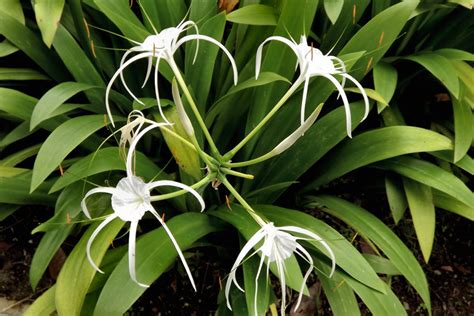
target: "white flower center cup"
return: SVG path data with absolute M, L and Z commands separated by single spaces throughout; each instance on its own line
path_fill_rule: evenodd
M 140 178 L 135 176 L 125 177 L 119 181 L 111 199 L 112 207 L 116 215 L 123 221 L 137 221 L 141 219 L 145 213 L 150 207 L 150 193 L 144 181 Z

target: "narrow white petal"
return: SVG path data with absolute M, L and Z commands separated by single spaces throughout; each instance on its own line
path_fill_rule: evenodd
M 97 193 L 105 193 L 114 194 L 116 190 L 115 188 L 109 187 L 97 187 L 99 188 L 94 188 L 88 191 L 84 197 L 81 202 L 81 208 L 85 215 L 90 219 L 91 219 L 91 217 L 86 204 L 86 199 L 90 196 Z
M 344 63 L 340 58 L 333 56 L 332 56 L 327 57 L 331 60 L 334 60 L 338 62 L 340 66 L 340 71 L 341 69 L 342 73 L 346 73 L 346 68 Z M 346 80 L 346 79 L 344 76 L 342 79 L 341 86 L 344 88 Z M 341 95 L 339 92 L 337 98 L 338 100 Z
M 234 81 L 234 85 L 236 85 L 238 81 L 238 74 L 236 65 L 233 57 L 224 45 L 223 45 L 218 41 L 211 37 L 204 35 L 200 35 L 194 34 L 196 35 L 188 35 L 180 39 L 177 44 L 176 47 L 178 47 L 185 43 L 185 42 L 193 40 L 203 40 L 208 41 L 214 44 L 220 48 L 222 49 L 229 59 L 232 67 L 233 69 Z
M 157 60 L 157 64 L 155 68 L 154 75 L 154 85 L 155 95 L 157 102 L 158 107 L 160 114 L 163 119 L 167 124 L 171 124 L 167 119 L 164 114 L 162 109 L 161 104 L 159 92 L 158 81 L 159 76 L 158 75 L 158 66 L 160 62 L 161 56 L 162 55 L 158 55 Z
M 116 79 L 124 70 L 127 67 L 134 62 L 142 58 L 144 58 L 150 56 L 150 53 L 146 52 L 137 55 L 133 57 L 126 62 L 122 65 L 119 68 L 114 74 L 110 80 L 106 88 L 105 97 L 106 109 L 110 120 L 113 126 L 115 127 L 115 126 L 111 112 L 109 102 L 109 95 L 113 84 Z
M 367 117 L 369 113 L 370 108 L 369 107 L 369 101 L 364 89 L 360 83 L 354 78 L 350 75 L 346 73 L 341 75 L 344 77 L 342 78 L 347 78 L 355 84 L 360 91 L 363 97 L 365 105 L 365 111 L 364 116 L 361 121 L 365 120 Z
M 279 36 L 270 36 L 262 42 L 259 46 L 257 50 L 256 57 L 256 79 L 257 79 L 260 72 L 261 66 L 262 54 L 263 46 L 267 43 L 274 40 L 279 41 L 287 45 L 293 50 L 296 55 L 298 60 L 298 64 L 301 65 L 304 63 L 304 56 L 301 56 L 300 53 L 297 48 L 297 44 L 291 41 L 286 38 Z M 299 71 L 303 72 L 303 68 Z
M 298 309 L 302 299 L 303 293 L 304 288 L 309 277 L 309 276 L 313 270 L 313 260 L 311 256 L 302 246 L 298 244 L 297 249 L 301 252 L 302 252 L 304 256 L 303 256 L 309 263 L 309 267 L 304 276 L 301 287 L 299 293 L 297 302 L 294 308 L 294 312 Z
M 101 270 L 100 270 L 93 260 L 90 252 L 92 244 L 94 240 L 103 228 L 117 217 L 114 213 L 105 219 L 94 231 L 88 240 L 86 248 L 86 251 L 87 257 L 90 263 L 95 270 L 101 273 L 105 273 Z
M 328 252 L 330 257 L 332 261 L 332 266 L 331 271 L 329 276 L 330 278 L 333 274 L 335 270 L 336 264 L 336 259 L 334 253 L 326 241 L 325 241 L 318 235 L 306 229 L 300 228 L 301 227 L 289 226 L 282 226 L 284 227 L 279 227 L 280 230 L 287 231 L 295 232 L 300 234 L 305 235 L 317 241 L 319 241 Z
M 132 92 L 130 88 L 128 86 L 126 82 L 122 71 L 120 74 L 120 78 L 122 83 L 126 90 L 132 98 L 138 102 L 143 105 L 144 103 L 137 98 Z M 122 57 L 120 64 L 120 68 L 124 63 L 125 61 L 127 56 L 135 50 L 130 49 L 126 51 L 126 52 Z
M 183 23 L 180 28 L 183 31 L 179 32 L 185 31 L 190 28 L 192 27 L 194 28 L 197 35 L 199 35 L 199 31 L 197 26 L 195 22 L 191 21 L 187 21 Z M 192 63 L 193 65 L 196 61 L 199 49 L 199 40 L 197 40 L 196 46 L 196 50 L 193 59 Z
M 351 114 L 349 103 L 346 95 L 341 85 L 332 75 L 326 74 L 317 74 L 324 77 L 328 79 L 332 82 L 339 92 L 342 98 L 344 106 L 346 117 L 346 129 L 347 135 L 351 138 L 352 138 L 351 129 L 352 131 Z
M 264 261 L 265 257 L 263 254 L 260 259 L 260 261 L 259 265 L 255 279 L 255 285 L 254 304 L 254 309 L 255 315 L 258 315 L 258 310 L 257 306 L 258 302 L 257 303 L 258 291 L 258 281 Z
M 304 83 L 303 93 L 301 106 L 300 121 L 300 125 L 303 125 L 305 120 L 305 111 L 307 96 L 308 92 L 308 88 L 310 79 L 310 76 L 307 76 Z
M 180 188 L 192 194 L 199 202 L 201 206 L 201 212 L 204 211 L 205 207 L 205 203 L 203 199 L 196 190 L 195 190 L 189 186 L 186 185 L 175 181 L 167 180 L 158 180 L 160 181 L 156 181 L 148 183 L 147 186 L 148 190 L 151 190 L 157 187 L 162 186 L 171 186 Z
M 195 283 L 193 277 L 189 268 L 182 252 L 178 244 L 173 235 L 166 224 L 158 214 L 152 206 L 149 210 L 157 219 L 163 227 L 168 235 L 168 236 L 172 242 L 177 252 L 188 275 L 188 277 L 195 291 L 197 291 Z
M 127 177 L 133 177 L 133 165 L 132 167 L 133 156 L 136 146 L 139 140 L 149 131 L 154 128 L 162 126 L 168 124 L 162 123 L 157 123 L 151 125 L 147 127 L 143 130 L 138 133 L 134 138 L 130 146 L 129 150 L 127 154 L 126 165 Z
M 136 235 L 137 231 L 138 221 L 131 221 L 129 235 L 128 255 L 129 271 L 130 276 L 132 280 L 140 286 L 146 288 L 150 286 L 137 281 L 135 266 L 136 243 Z
M 275 261 L 280 280 L 281 286 L 282 300 L 281 307 L 280 312 L 281 310 L 281 316 L 285 316 L 286 302 L 286 278 L 285 271 L 283 267 L 282 259 L 280 258 L 278 254 L 275 255 L 278 257 Z
M 189 136 L 193 136 L 194 134 L 194 130 L 191 122 L 185 111 L 179 91 L 178 85 L 176 81 L 177 80 L 173 80 L 172 85 L 172 94 L 176 107 L 177 112 L 183 126 L 186 132 Z

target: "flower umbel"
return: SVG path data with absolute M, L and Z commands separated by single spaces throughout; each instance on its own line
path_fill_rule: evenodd
M 157 212 L 151 203 L 151 196 L 150 192 L 157 187 L 166 186 L 171 186 L 179 188 L 189 192 L 198 200 L 201 206 L 201 212 L 205 207 L 203 199 L 195 190 L 188 186 L 178 182 L 166 180 L 154 181 L 146 184 L 142 179 L 134 175 L 132 170 L 132 162 L 135 149 L 138 142 L 143 135 L 154 128 L 167 125 L 166 123 L 155 123 L 140 131 L 136 130 L 127 155 L 126 164 L 127 176 L 121 179 L 118 183 L 116 187 L 100 187 L 92 189 L 86 194 L 81 203 L 82 210 L 88 218 L 91 218 L 86 203 L 86 199 L 90 196 L 97 193 L 107 193 L 112 195 L 111 202 L 113 213 L 107 217 L 95 230 L 88 241 L 87 246 L 87 257 L 92 266 L 98 271 L 103 273 L 97 266 L 92 259 L 90 251 L 91 246 L 94 240 L 101 230 L 114 219 L 119 218 L 123 221 L 130 222 L 129 243 L 129 271 L 131 279 L 139 285 L 143 287 L 149 286 L 138 282 L 136 276 L 135 263 L 136 234 L 139 221 L 147 211 L 154 215 L 163 227 L 171 240 L 184 266 L 192 285 L 196 289 L 192 275 L 179 246 L 166 224 Z M 138 124 L 140 129 L 143 124 Z
M 344 88 L 346 78 L 355 84 L 360 91 L 363 97 L 365 105 L 365 113 L 362 121 L 367 117 L 369 110 L 369 105 L 368 98 L 363 88 L 358 81 L 346 72 L 346 68 L 344 62 L 336 56 L 324 55 L 321 51 L 311 46 L 307 45 L 307 40 L 305 36 L 301 36 L 299 44 L 286 38 L 279 36 L 271 36 L 264 41 L 259 47 L 257 51 L 256 62 L 256 77 L 258 78 L 260 71 L 263 46 L 270 41 L 279 41 L 289 46 L 297 56 L 297 65 L 300 69 L 300 74 L 296 81 L 299 84 L 304 83 L 300 119 L 302 125 L 305 120 L 305 112 L 306 100 L 308 92 L 309 82 L 312 77 L 321 76 L 326 78 L 331 81 L 338 91 L 344 105 L 346 117 L 346 128 L 348 136 L 352 138 L 351 131 L 351 113 L 348 100 Z M 335 75 L 339 75 L 343 78 L 341 84 L 335 77 Z
M 126 90 L 132 98 L 141 104 L 144 104 L 133 93 L 128 86 L 123 76 L 123 72 L 128 66 L 137 61 L 144 58 L 148 58 L 148 66 L 142 88 L 146 83 L 151 73 L 153 62 L 153 58 L 156 58 L 156 64 L 154 74 L 154 83 L 155 95 L 157 100 L 159 111 L 165 122 L 169 123 L 162 111 L 159 95 L 158 84 L 158 73 L 160 60 L 163 59 L 168 63 L 174 72 L 179 72 L 177 65 L 174 61 L 173 56 L 179 47 L 187 42 L 194 40 L 202 40 L 207 41 L 221 48 L 228 57 L 231 63 L 234 74 L 234 84 L 237 84 L 237 70 L 234 59 L 228 50 L 219 42 L 213 38 L 208 36 L 199 34 L 196 23 L 192 21 L 182 21 L 178 26 L 167 28 L 156 34 L 148 36 L 143 43 L 132 41 L 136 46 L 129 49 L 123 56 L 119 67 L 112 77 L 107 86 L 105 99 L 107 111 L 110 119 L 113 125 L 113 121 L 110 109 L 109 100 L 109 96 L 113 83 L 119 75 Z M 182 33 L 186 32 L 189 28 L 195 28 L 196 34 L 189 35 L 179 38 Z M 139 54 L 127 60 L 127 57 L 134 52 Z M 193 61 L 197 58 L 198 46 L 197 45 L 195 55 Z
M 327 251 L 332 261 L 332 268 L 330 274 L 331 277 L 335 270 L 335 257 L 333 252 L 327 243 L 318 235 L 308 230 L 293 226 L 288 226 L 276 227 L 271 222 L 266 224 L 251 237 L 243 247 L 232 268 L 226 283 L 225 292 L 228 308 L 232 310 L 229 299 L 230 288 L 233 282 L 243 293 L 244 289 L 238 284 L 236 277 L 236 270 L 244 261 L 255 254 L 259 254 L 261 258 L 255 280 L 254 313 L 257 316 L 257 306 L 258 280 L 265 261 L 266 263 L 268 276 L 270 264 L 274 262 L 276 266 L 280 280 L 282 294 L 281 315 L 285 314 L 286 301 L 285 260 L 295 253 L 309 263 L 309 267 L 304 276 L 297 302 L 296 309 L 301 302 L 304 288 L 307 280 L 313 269 L 313 259 L 306 249 L 297 242 L 298 240 L 315 241 L 320 242 Z M 254 247 L 263 242 L 258 249 L 248 256 Z

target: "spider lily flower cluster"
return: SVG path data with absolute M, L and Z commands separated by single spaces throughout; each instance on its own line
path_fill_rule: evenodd
M 278 155 L 293 145 L 315 122 L 322 108 L 322 103 L 306 118 L 305 109 L 310 78 L 317 76 L 323 76 L 333 83 L 342 99 L 345 111 L 347 135 L 351 138 L 351 114 L 347 97 L 344 91 L 344 87 L 346 79 L 355 84 L 361 92 L 365 103 L 365 120 L 369 109 L 368 99 L 362 86 L 347 72 L 343 61 L 337 57 L 325 55 L 320 51 L 307 45 L 305 37 L 301 37 L 300 43 L 277 36 L 269 37 L 258 47 L 256 61 L 256 77 L 259 76 L 264 45 L 270 41 L 280 41 L 295 52 L 300 73 L 293 85 L 261 122 L 237 145 L 225 155 L 220 154 L 173 57 L 174 53 L 185 43 L 196 39 L 197 43 L 193 63 L 196 59 L 199 41 L 203 40 L 216 45 L 228 56 L 232 67 L 235 85 L 238 78 L 237 67 L 231 54 L 222 44 L 210 37 L 199 34 L 197 25 L 191 21 L 183 21 L 176 27 L 167 28 L 147 37 L 142 43 L 131 41 L 136 45 L 125 52 L 121 60 L 120 65 L 107 86 L 105 100 L 107 113 L 113 124 L 109 100 L 109 95 L 115 81 L 119 76 L 127 93 L 136 101 L 141 103 L 140 99 L 129 89 L 123 74 L 124 70 L 133 63 L 141 59 L 148 59 L 148 64 L 143 85 L 148 81 L 154 64 L 154 89 L 159 111 L 164 122 L 160 123 L 147 119 L 140 111 L 131 111 L 127 125 L 119 129 L 121 133 L 120 146 L 123 150 L 129 145 L 126 157 L 126 176 L 119 181 L 116 187 L 100 187 L 90 190 L 85 196 L 82 202 L 82 208 L 87 217 L 91 218 L 85 201 L 92 195 L 102 193 L 110 194 L 113 213 L 107 217 L 94 231 L 87 244 L 87 256 L 91 264 L 96 270 L 101 271 L 91 257 L 90 250 L 92 243 L 101 230 L 113 220 L 117 218 L 130 223 L 128 259 L 130 278 L 141 286 L 148 286 L 137 281 L 135 269 L 135 248 L 138 223 L 148 211 L 162 224 L 176 250 L 195 289 L 195 284 L 190 270 L 175 238 L 152 204 L 152 202 L 190 193 L 197 199 L 203 212 L 205 206 L 204 201 L 195 189 L 207 184 L 222 183 L 258 224 L 260 228 L 243 247 L 232 268 L 226 283 L 225 292 L 228 307 L 232 308 L 229 301 L 230 287 L 234 284 L 243 291 L 237 280 L 237 268 L 248 258 L 256 254 L 260 256 L 260 262 L 255 279 L 255 314 L 256 312 L 258 288 L 257 282 L 265 263 L 267 278 L 271 264 L 276 266 L 278 276 L 281 282 L 282 296 L 281 313 L 284 314 L 286 303 L 286 260 L 295 254 L 309 265 L 302 282 L 297 304 L 300 304 L 306 282 L 313 269 L 313 257 L 298 241 L 319 242 L 332 262 L 331 276 L 335 269 L 336 259 L 330 246 L 318 235 L 310 230 L 292 226 L 277 227 L 271 222 L 265 220 L 252 208 L 227 179 L 228 175 L 251 179 L 252 175 L 245 174 L 232 169 L 259 163 Z M 191 186 L 174 181 L 154 181 L 147 183 L 133 173 L 133 159 L 137 144 L 144 135 L 155 128 L 167 128 L 173 124 L 165 116 L 161 108 L 158 86 L 159 65 L 161 58 L 165 60 L 173 70 L 172 94 L 180 122 L 184 126 L 188 139 L 180 136 L 179 140 L 194 148 L 206 165 L 207 176 Z M 303 96 L 301 106 L 301 125 L 267 154 L 247 161 L 230 162 L 234 155 L 262 128 L 293 94 L 303 83 Z M 198 124 L 208 143 L 212 153 L 206 153 L 197 142 L 192 121 Z M 170 186 L 180 188 L 180 192 L 158 196 L 151 196 L 152 190 L 160 186 Z M 186 108 L 181 100 L 180 88 L 186 98 L 187 103 Z M 190 119 L 186 112 L 189 108 L 194 114 L 194 120 Z M 181 36 L 190 29 L 194 29 L 195 34 Z M 342 77 L 341 84 L 334 76 Z

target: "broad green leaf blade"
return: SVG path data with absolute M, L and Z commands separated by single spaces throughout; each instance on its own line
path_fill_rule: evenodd
M 454 139 L 454 163 L 458 162 L 458 161 L 464 157 L 470 148 L 472 143 L 474 133 L 473 122 L 473 114 L 471 109 L 469 105 L 466 101 L 464 97 L 464 91 L 465 89 L 462 85 L 462 91 L 458 100 L 455 96 L 451 96 L 454 115 L 454 128 L 455 132 Z
M 27 148 L 23 149 L 12 154 L 8 156 L 1 160 L 0 161 L 0 166 L 8 166 L 13 167 L 27 159 L 37 154 L 38 151 L 41 146 L 41 144 L 37 144 Z
M 115 170 L 126 170 L 125 162 L 119 148 L 115 147 L 106 147 L 108 148 L 103 148 L 79 160 L 70 166 L 60 178 L 53 185 L 50 192 L 55 192 L 75 182 L 93 175 L 104 172 Z M 157 179 L 164 179 L 165 174 L 148 158 L 140 152 L 136 152 L 136 174 L 142 177 L 146 180 L 150 180 L 157 176 Z
M 402 184 L 400 182 L 398 178 L 391 176 L 387 175 L 385 178 L 385 187 L 387 198 L 391 212 L 393 218 L 396 225 L 400 221 L 403 216 L 408 205 L 405 194 L 403 190 Z
M 391 261 L 383 257 L 375 255 L 369 254 L 363 254 L 364 257 L 374 269 L 378 274 L 395 275 L 399 275 L 401 274 L 399 270 L 391 263 Z
M 351 171 L 374 162 L 410 153 L 434 151 L 452 149 L 452 142 L 446 137 L 433 131 L 416 127 L 402 126 L 389 127 L 381 128 L 363 133 L 343 143 L 333 150 L 317 167 L 316 178 L 309 184 L 305 187 L 305 191 L 318 187 Z
M 84 233 L 81 239 L 76 245 L 73 250 L 69 255 L 61 270 L 57 280 L 56 286 L 55 297 L 56 308 L 59 315 L 80 315 L 84 300 L 96 271 L 89 262 L 86 255 L 86 248 L 87 242 L 99 223 L 90 226 L 86 233 Z M 104 228 L 95 239 L 91 249 L 91 257 L 96 263 L 100 262 L 109 247 L 111 242 L 119 232 L 125 223 L 119 219 L 115 219 Z
M 277 25 L 278 17 L 277 12 L 274 7 L 260 4 L 250 4 L 229 13 L 226 17 L 227 21 L 240 24 L 255 25 L 268 25 L 270 26 Z
M 55 54 L 47 48 L 38 36 L 18 21 L 7 14 L 0 11 L 0 34 L 4 36 L 12 43 L 21 50 L 40 66 L 50 77 L 58 81 L 66 81 L 69 76 L 63 65 L 60 62 Z
M 454 213 L 464 217 L 474 222 L 474 208 L 470 207 L 463 203 L 455 199 L 448 195 L 437 190 L 433 190 L 433 199 L 435 206 Z
M 435 51 L 433 52 L 435 53 L 443 56 L 447 58 L 447 59 L 454 60 L 474 61 L 474 54 L 467 51 L 451 48 L 443 48 Z
M 131 40 L 142 42 L 148 35 L 150 35 L 133 12 L 130 7 L 128 0 L 94 0 L 94 3 L 99 7 L 100 11 L 106 15 L 120 30 L 125 36 Z
M 436 222 L 435 215 L 435 211 L 431 189 L 430 187 L 407 178 L 403 178 L 403 182 L 408 203 L 418 241 L 424 258 L 425 262 L 429 260 L 434 240 Z
M 84 115 L 72 119 L 62 124 L 52 132 L 43 144 L 37 155 L 34 165 L 30 192 L 33 192 L 60 164 L 72 150 L 78 146 L 87 138 L 92 134 L 105 126 L 104 115 Z
M 7 178 L 14 177 L 16 176 L 27 172 L 30 171 L 29 169 L 12 167 L 6 166 L 1 166 L 0 164 L 0 178 Z
M 31 180 L 30 173 L 16 177 L 10 178 L 0 178 L 0 203 L 20 205 L 36 204 L 43 205 L 53 205 L 56 199 L 56 195 L 48 195 L 49 183 L 39 187 L 35 192 L 29 193 L 29 188 Z
M 71 231 L 74 226 L 70 225 L 68 226 L 59 228 L 46 233 L 42 238 L 39 244 L 36 249 L 32 260 L 31 265 L 29 272 L 29 278 L 31 286 L 35 290 L 44 273 L 48 267 L 51 260 L 61 245 L 67 237 Z
M 386 102 L 386 103 L 390 103 L 395 91 L 397 84 L 398 78 L 398 74 L 396 68 L 389 64 L 381 61 L 374 66 L 373 73 L 374 83 L 375 89 L 382 97 Z M 386 104 L 378 102 L 378 111 L 379 113 L 383 110 Z
M 22 5 L 19 0 L 4 0 L 0 2 L 0 11 L 10 16 L 18 21 L 24 25 L 25 23 L 25 18 L 23 12 Z M 0 42 L 0 57 L 8 56 L 19 50 L 12 43 L 5 39 Z
M 469 206 L 474 208 L 474 194 L 460 179 L 453 174 L 429 162 L 415 158 L 406 156 L 391 159 L 377 163 L 375 167 L 393 171 L 398 173 L 406 177 L 419 182 L 443 192 L 455 198 Z
M 51 114 L 58 108 L 67 100 L 78 93 L 90 89 L 94 87 L 94 86 L 87 84 L 76 82 L 64 82 L 57 85 L 52 88 L 42 96 L 36 105 L 31 115 L 30 124 L 30 130 L 32 130 L 39 124 L 43 121 L 51 117 Z
M 448 90 L 457 98 L 459 98 L 459 80 L 457 72 L 448 59 L 441 55 L 434 53 L 423 53 L 423 54 L 404 57 L 405 59 L 413 61 L 421 65 L 425 68 L 434 76 L 443 83 Z
M 146 234 L 137 241 L 136 248 L 136 268 L 137 278 L 142 282 L 149 284 L 153 282 L 175 262 L 177 255 L 176 251 L 164 229 L 160 228 Z M 123 315 L 133 303 L 143 294 L 146 289 L 139 286 L 130 279 L 128 268 L 128 255 L 125 255 L 113 271 L 102 290 L 93 315 Z M 167 224 L 173 235 L 180 246 L 181 250 L 185 250 L 192 246 L 197 240 L 210 233 L 221 229 L 220 225 L 203 214 L 195 213 L 185 213 L 171 219 Z
M 65 2 L 64 0 L 35 0 L 33 3 L 33 7 L 37 23 L 42 35 L 43 41 L 50 48 L 60 21 Z
M 50 315 L 54 314 L 56 308 L 55 303 L 56 285 L 53 285 L 32 303 L 28 308 L 23 315 L 26 316 Z
M 360 312 L 357 300 L 355 296 L 354 292 L 345 280 L 341 277 L 339 273 L 335 273 L 332 278 L 328 278 L 324 273 L 320 273 L 318 276 L 322 286 L 327 299 L 328 299 L 332 312 L 334 316 L 359 316 Z
M 316 203 L 310 203 L 310 206 L 318 206 L 322 205 L 327 206 L 323 210 L 347 223 L 363 235 L 373 241 L 383 252 L 393 264 L 416 290 L 422 298 L 426 305 L 428 310 L 431 311 L 431 304 L 428 285 L 425 275 L 421 267 L 412 253 L 393 232 L 393 231 L 377 218 L 366 210 L 344 200 L 332 196 L 325 195 L 310 198 Z
M 335 24 L 340 14 L 344 4 L 344 0 L 324 0 L 324 9 L 332 24 Z
M 141 11 L 146 13 L 150 18 L 151 22 L 145 18 L 143 19 L 149 30 L 153 30 L 153 27 L 151 27 L 150 23 L 153 23 L 154 28 L 159 31 L 165 28 L 177 26 L 180 22 L 185 16 L 187 12 L 187 6 L 184 0 L 140 0 L 141 7 Z
M 0 104 L 0 111 L 3 111 L 9 114 L 22 120 L 28 120 L 30 117 L 34 107 L 37 101 L 38 100 L 21 92 L 16 90 L 0 87 L 0 97 L 2 101 Z
M 364 88 L 364 91 L 367 96 L 371 99 L 376 101 L 386 106 L 388 106 L 388 101 L 386 101 L 382 95 L 381 95 L 375 90 L 367 88 Z M 352 93 L 362 94 L 362 93 L 358 88 L 354 87 L 350 87 L 348 88 L 344 88 L 345 91 L 354 92 Z
M 20 206 L 11 204 L 1 204 L 0 207 L 0 222 L 12 214 L 17 210 L 21 207 Z
M 19 80 L 23 80 L 27 81 L 34 80 L 50 80 L 50 78 L 40 72 L 37 71 L 33 69 L 25 68 L 2 68 L 4 67 L 0 68 L 0 81 Z
M 361 79 L 385 54 L 393 43 L 397 38 L 412 13 L 420 1 L 414 0 L 408 0 L 396 4 L 388 8 L 374 17 L 357 32 L 349 41 L 340 52 L 341 55 L 354 52 L 363 51 L 368 51 L 354 66 L 353 76 L 357 79 Z

